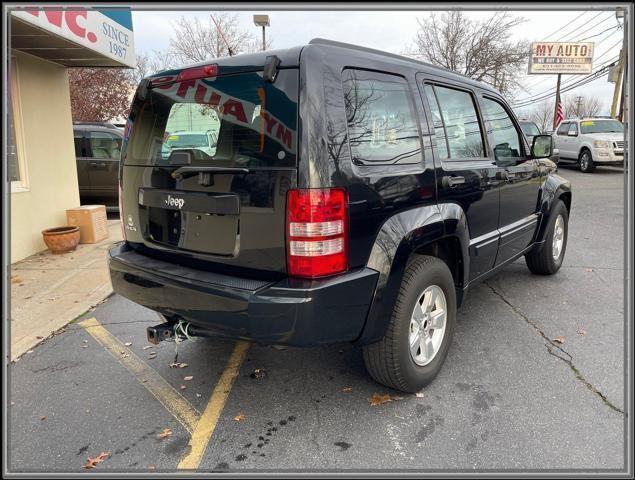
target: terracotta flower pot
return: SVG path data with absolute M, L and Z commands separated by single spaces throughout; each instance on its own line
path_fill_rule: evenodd
M 43 239 L 47 246 L 53 254 L 60 254 L 72 251 L 77 247 L 80 239 L 80 234 L 79 227 L 75 226 L 66 226 L 47 229 L 42 231 Z

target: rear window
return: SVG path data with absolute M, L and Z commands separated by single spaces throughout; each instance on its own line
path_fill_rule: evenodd
M 192 165 L 253 168 L 262 167 L 291 167 L 296 165 L 297 139 L 297 92 L 298 70 L 280 70 L 274 83 L 264 82 L 261 72 L 248 73 L 185 81 L 151 88 L 145 102 L 139 105 L 132 119 L 132 130 L 127 149 L 125 163 L 131 165 L 175 165 L 175 159 L 183 160 L 183 156 L 171 155 L 175 152 L 189 151 Z
M 616 120 L 588 120 L 586 121 L 580 121 L 581 131 L 584 134 L 597 133 L 624 133 L 624 127 L 622 123 Z

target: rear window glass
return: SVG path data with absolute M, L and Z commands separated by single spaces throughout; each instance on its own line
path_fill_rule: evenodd
M 181 164 L 183 156 L 172 153 L 187 151 L 193 165 L 254 168 L 296 166 L 297 144 L 297 70 L 280 70 L 274 83 L 264 82 L 261 73 L 256 72 L 185 81 L 150 88 L 146 101 L 141 104 L 132 118 L 132 131 L 127 150 L 125 163 L 132 165 L 168 165 Z

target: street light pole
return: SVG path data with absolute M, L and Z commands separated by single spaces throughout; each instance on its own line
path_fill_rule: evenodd
M 265 51 L 266 49 L 266 45 L 265 28 L 270 25 L 269 20 L 269 16 L 267 15 L 254 15 L 253 18 L 254 24 L 257 26 L 261 26 L 262 28 L 262 50 Z

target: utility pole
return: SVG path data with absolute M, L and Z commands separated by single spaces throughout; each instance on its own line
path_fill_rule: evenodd
M 617 107 L 620 94 L 621 94 L 622 76 L 624 65 L 623 59 L 624 53 L 624 49 L 621 49 L 618 62 L 617 69 L 615 85 L 613 94 L 613 98 L 611 106 L 611 111 L 610 113 L 612 118 L 616 118 Z
M 576 99 L 576 117 L 580 118 L 580 108 L 583 97 L 581 96 L 577 96 Z
M 618 119 L 623 123 L 627 114 L 625 106 L 626 105 L 628 92 L 626 85 L 626 81 L 628 73 L 628 52 L 627 48 L 628 30 L 628 12 L 623 8 L 619 8 L 615 15 L 619 18 L 623 17 L 623 28 L 624 32 L 623 37 L 623 42 L 621 60 L 623 57 L 623 79 L 621 83 L 621 93 L 619 113 Z M 626 162 L 627 158 L 625 158 L 625 166 Z M 626 136 L 628 133 L 626 129 Z
M 270 25 L 269 15 L 253 15 L 253 20 L 255 25 L 262 27 L 262 50 L 265 51 L 266 47 L 265 28 Z

